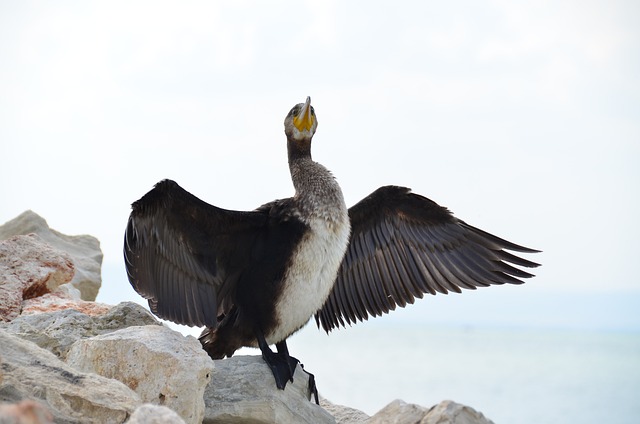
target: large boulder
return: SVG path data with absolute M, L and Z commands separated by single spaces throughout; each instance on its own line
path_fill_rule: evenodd
M 346 406 L 334 404 L 326 399 L 322 398 L 320 400 L 320 405 L 333 416 L 337 424 L 360 424 L 365 422 L 370 418 L 367 414 L 360 410 Z
M 115 306 L 95 307 L 96 303 L 81 301 L 79 305 L 70 305 L 68 299 L 60 299 L 58 305 L 65 305 L 70 309 L 59 309 L 53 305 L 50 312 L 24 314 L 10 322 L 0 326 L 5 328 L 9 332 L 35 343 L 39 346 L 48 350 L 64 360 L 70 347 L 79 340 L 115 331 L 124 328 L 133 326 L 156 325 L 162 325 L 149 311 L 138 304 L 131 302 L 123 302 Z M 87 307 L 93 303 L 94 307 Z
M 127 422 L 127 424 L 185 424 L 185 422 L 176 412 L 165 406 L 150 404 L 144 404 L 136 409 Z
M 10 403 L 19 404 L 26 400 L 36 401 L 44 406 L 52 415 L 55 423 L 122 423 L 142 402 L 137 394 L 119 381 L 88 373 L 81 372 L 67 365 L 51 353 L 26 340 L 10 334 L 0 328 L 0 403 Z
M 468 406 L 462 405 L 449 400 L 446 400 L 430 408 L 426 408 L 420 405 L 410 404 L 400 400 L 395 400 L 386 406 L 364 423 L 369 424 L 407 424 L 411 423 L 426 424 L 493 424 L 493 422 L 485 418 L 483 414 Z
M 164 326 L 151 325 L 130 327 L 76 342 L 68 352 L 66 360 L 69 365 L 76 369 L 119 380 L 136 392 L 144 402 L 166 406 L 172 409 L 188 423 L 201 423 L 204 416 L 205 404 L 203 398 L 205 389 L 211 378 L 214 364 L 194 337 L 183 335 Z
M 272 372 L 261 356 L 236 356 L 222 360 L 217 360 L 212 380 L 205 392 L 205 401 L 206 409 L 203 423 L 209 424 L 218 423 L 281 423 L 285 424 L 292 423 L 336 423 L 335 419 L 321 407 L 310 401 L 308 388 L 309 376 L 299 365 L 296 369 L 293 383 L 289 382 L 283 391 L 277 388 Z
M 82 300 L 94 301 L 101 285 L 101 267 L 103 256 L 99 242 L 95 237 L 87 235 L 69 236 L 58 232 L 50 228 L 44 219 L 29 209 L 0 227 L 0 241 L 16 235 L 38 234 L 42 240 L 53 247 L 68 253 L 75 266 L 76 271 L 71 283 L 80 291 Z
M 0 321 L 10 321 L 14 319 L 21 313 L 23 300 L 38 297 L 53 291 L 61 285 L 71 281 L 74 275 L 74 266 L 69 256 L 64 252 L 51 247 L 43 242 L 38 235 L 32 234 L 25 236 L 16 236 L 0 241 Z

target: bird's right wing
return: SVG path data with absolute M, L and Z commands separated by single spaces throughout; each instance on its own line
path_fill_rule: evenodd
M 125 263 L 129 281 L 137 292 L 148 300 L 151 310 L 158 316 L 183 325 L 216 327 L 218 315 L 229 309 L 232 305 L 226 304 L 247 260 L 257 229 L 265 226 L 266 214 L 259 212 L 239 212 L 217 208 L 195 197 L 170 180 L 163 180 L 148 193 L 133 204 L 125 235 L 124 248 Z

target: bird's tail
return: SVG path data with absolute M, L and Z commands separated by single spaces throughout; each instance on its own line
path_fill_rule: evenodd
M 237 321 L 226 315 L 220 322 L 216 328 L 205 328 L 201 334 L 199 340 L 204 349 L 212 359 L 222 359 L 226 357 L 231 357 L 235 351 L 244 346 L 257 347 L 256 339 L 254 334 L 247 331 L 243 331 L 244 326 L 238 325 Z

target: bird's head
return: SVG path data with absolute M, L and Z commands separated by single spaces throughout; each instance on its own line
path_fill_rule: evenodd
M 311 105 L 310 97 L 307 97 L 305 103 L 301 103 L 294 106 L 287 115 L 284 122 L 285 128 L 285 133 L 287 137 L 298 141 L 306 140 L 310 140 L 313 136 L 316 130 L 318 124 L 314 109 Z

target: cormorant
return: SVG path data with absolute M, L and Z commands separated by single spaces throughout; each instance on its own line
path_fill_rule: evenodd
M 311 159 L 311 143 L 318 121 L 308 96 L 305 102 L 294 106 L 284 120 L 290 172 L 295 191 L 294 197 L 274 201 L 248 212 L 221 209 L 204 202 L 169 180 L 163 180 L 133 205 L 125 234 L 124 253 L 128 277 L 135 290 L 148 300 L 151 310 L 158 316 L 180 324 L 206 327 L 199 339 L 212 359 L 230 357 L 242 346 L 260 347 L 265 362 L 271 367 L 278 388 L 283 389 L 292 376 L 298 360 L 288 354 L 286 339 L 305 325 L 314 314 L 317 325 L 326 331 L 382 314 L 429 294 L 453 292 L 496 284 L 520 284 L 533 275 L 513 266 L 534 267 L 539 265 L 506 251 L 532 253 L 537 251 L 506 241 L 457 219 L 445 208 L 407 188 L 392 186 L 381 187 L 347 210 L 340 187 L 329 170 Z M 277 354 L 269 348 L 275 343 Z

